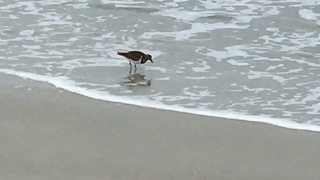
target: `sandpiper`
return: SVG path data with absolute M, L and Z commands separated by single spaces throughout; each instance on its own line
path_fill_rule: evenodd
M 146 54 L 140 51 L 129 51 L 127 52 L 118 52 L 118 55 L 120 55 L 127 58 L 129 60 L 130 68 L 130 72 L 131 74 L 132 67 L 132 63 L 133 63 L 135 67 L 135 72 L 136 70 L 136 64 L 145 64 L 149 59 L 153 64 L 152 56 L 150 54 Z

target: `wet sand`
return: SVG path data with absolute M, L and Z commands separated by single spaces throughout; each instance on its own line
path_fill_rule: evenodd
M 303 179 L 314 180 L 320 179 L 320 133 L 286 129 L 264 124 L 230 120 L 193 115 L 118 104 L 95 100 L 57 89 L 44 83 L 40 83 L 9 76 L 1 75 L 0 86 L 0 145 L 0 179 L 11 180 L 45 180 L 49 179 L 92 180 L 100 179 L 121 180 L 162 180 L 166 179 L 183 180 L 195 179 L 244 180 L 268 180 L 272 179 L 291 180 L 299 180 Z

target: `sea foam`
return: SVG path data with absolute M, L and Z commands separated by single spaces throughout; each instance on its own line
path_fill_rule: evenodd
M 94 99 L 107 101 L 126 104 L 157 109 L 173 111 L 192 114 L 199 115 L 229 119 L 240 120 L 254 122 L 260 122 L 273 125 L 290 129 L 313 131 L 320 132 L 320 127 L 313 125 L 294 122 L 290 120 L 286 119 L 279 119 L 259 116 L 247 115 L 242 114 L 229 111 L 216 111 L 212 110 L 202 109 L 187 108 L 175 105 L 166 105 L 162 103 L 153 101 L 143 100 L 138 100 L 133 98 L 127 97 L 122 97 L 111 95 L 105 91 L 99 91 L 78 86 L 77 83 L 65 76 L 55 77 L 46 76 L 27 72 L 17 71 L 10 69 L 0 69 L 0 72 L 5 74 L 12 75 L 37 81 L 44 82 L 54 85 L 55 87 L 63 89 L 68 91 L 74 93 L 88 97 Z

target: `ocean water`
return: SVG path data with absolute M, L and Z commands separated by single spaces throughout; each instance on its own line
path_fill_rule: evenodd
M 0 0 L 0 72 L 34 80 L 47 82 L 63 89 L 97 99 L 189 113 L 268 123 L 288 128 L 320 131 L 320 2 L 316 0 L 277 0 L 191 0 L 64 0 Z M 127 51 L 130 50 L 140 50 L 153 55 L 154 64 L 150 63 L 139 65 L 136 73 L 129 74 L 129 65 L 127 60 L 117 55 L 117 51 Z

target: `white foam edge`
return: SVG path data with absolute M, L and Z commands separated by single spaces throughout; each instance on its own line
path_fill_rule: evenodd
M 221 118 L 234 120 L 238 120 L 263 123 L 277 126 L 289 129 L 301 130 L 312 131 L 320 132 L 320 126 L 315 125 L 298 123 L 290 120 L 284 119 L 280 119 L 264 117 L 252 115 L 246 115 L 238 113 L 227 111 L 222 111 L 206 110 L 187 108 L 179 106 L 162 104 L 157 102 L 149 101 L 138 101 L 135 99 L 128 99 L 128 97 L 121 97 L 101 92 L 94 90 L 89 90 L 85 88 L 81 87 L 75 86 L 75 82 L 63 76 L 57 77 L 51 77 L 32 73 L 13 70 L 11 69 L 0 69 L 0 72 L 8 75 L 12 75 L 36 81 L 48 83 L 54 85 L 55 87 L 63 89 L 67 91 L 88 97 L 94 99 L 107 101 L 112 102 L 132 105 L 157 109 L 172 111 L 205 116 Z
M 319 19 L 316 17 L 320 16 L 320 15 L 313 12 L 312 10 L 308 9 L 300 9 L 299 12 L 300 17 L 305 19 L 308 20 L 315 20 Z

